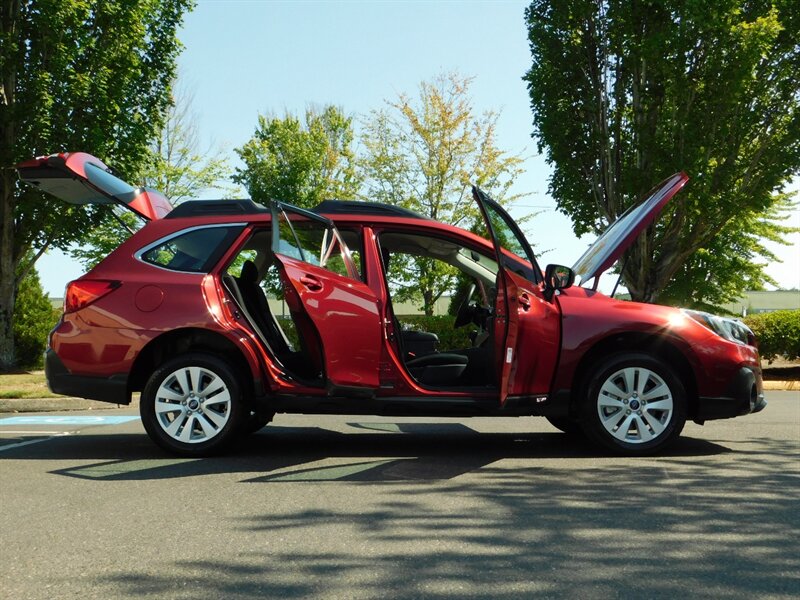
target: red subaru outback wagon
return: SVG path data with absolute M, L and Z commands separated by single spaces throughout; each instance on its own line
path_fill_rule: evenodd
M 740 322 L 704 313 L 612 299 L 597 291 L 597 282 L 688 179 L 683 172 L 669 177 L 607 229 L 571 269 L 557 265 L 540 268 L 523 233 L 501 206 L 476 187 L 472 192 L 485 221 L 486 237 L 396 207 L 374 203 L 325 201 L 311 212 L 277 201 L 267 208 L 250 201 L 189 201 L 174 208 L 156 191 L 132 187 L 114 176 L 101 161 L 85 153 L 67 153 L 31 160 L 17 167 L 22 180 L 71 204 L 121 204 L 148 222 L 93 269 L 67 286 L 63 317 L 51 333 L 46 354 L 46 376 L 53 392 L 127 405 L 138 390 L 142 423 L 155 443 L 174 453 L 195 456 L 210 454 L 269 422 L 275 413 L 310 413 L 466 416 L 543 416 L 563 432 L 580 432 L 617 453 L 640 454 L 658 452 L 678 437 L 687 419 L 699 422 L 754 413 L 764 408 L 760 363 L 753 333 Z M 393 309 L 393 285 L 388 274 L 413 259 L 439 261 L 455 269 L 470 284 L 453 326 L 474 328 L 462 347 L 439 347 L 435 333 L 406 330 Z M 282 298 L 281 317 L 267 299 L 266 290 Z

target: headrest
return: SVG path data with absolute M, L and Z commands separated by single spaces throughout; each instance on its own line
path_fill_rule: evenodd
M 256 284 L 258 280 L 258 270 L 254 263 L 250 259 L 244 262 L 242 267 L 240 279 L 241 280 L 247 283 Z

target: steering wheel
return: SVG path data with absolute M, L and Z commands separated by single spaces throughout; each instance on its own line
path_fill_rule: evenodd
M 475 312 L 474 307 L 469 304 L 470 300 L 476 288 L 476 284 L 473 282 L 470 286 L 464 298 L 459 306 L 454 324 L 454 328 L 458 328 L 466 325 L 472 322 Z

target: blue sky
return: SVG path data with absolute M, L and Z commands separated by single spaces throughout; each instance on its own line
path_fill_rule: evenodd
M 575 240 L 568 218 L 556 212 L 554 203 L 547 194 L 548 168 L 531 137 L 532 125 L 526 86 L 521 78 L 531 64 L 523 17 L 526 1 L 380 2 L 320 2 L 252 0 L 199 0 L 195 11 L 187 16 L 180 37 L 185 46 L 180 62 L 181 83 L 193 92 L 197 126 L 204 145 L 224 146 L 235 165 L 233 149 L 245 143 L 254 130 L 258 113 L 301 113 L 308 105 L 336 104 L 355 117 L 381 107 L 400 92 L 413 94 L 420 82 L 448 70 L 475 77 L 472 88 L 475 111 L 499 110 L 498 144 L 507 151 L 524 153 L 526 173 L 516 182 L 517 191 L 532 192 L 513 213 L 543 211 L 526 227 L 543 265 L 551 261 L 572 265 L 592 239 Z M 82 274 L 81 266 L 56 252 L 40 260 L 39 269 L 46 292 L 60 298 L 66 283 Z M 785 287 L 800 287 L 800 235 L 794 235 L 794 247 L 778 249 L 784 264 L 771 265 L 767 271 Z M 800 211 L 793 212 L 792 222 L 800 227 Z

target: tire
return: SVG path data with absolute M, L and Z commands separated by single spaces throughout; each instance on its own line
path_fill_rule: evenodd
M 582 435 L 583 431 L 579 422 L 568 417 L 551 417 L 549 416 L 545 418 L 552 426 L 564 433 L 571 435 Z
M 645 455 L 657 453 L 665 448 L 679 436 L 685 424 L 687 412 L 687 400 L 684 386 L 671 367 L 658 358 L 638 351 L 613 355 L 602 361 L 592 370 L 586 382 L 581 422 L 587 437 L 620 454 L 627 455 Z
M 241 429 L 241 424 L 249 412 L 245 410 L 240 386 L 234 370 L 229 364 L 213 355 L 197 353 L 191 353 L 171 359 L 152 374 L 142 393 L 140 401 L 140 412 L 143 424 L 150 438 L 162 448 L 172 453 L 189 457 L 209 456 L 219 452 L 227 446 Z
M 241 430 L 244 435 L 249 435 L 257 432 L 271 422 L 275 413 L 264 414 L 260 414 L 254 410 L 250 409 L 241 424 Z

